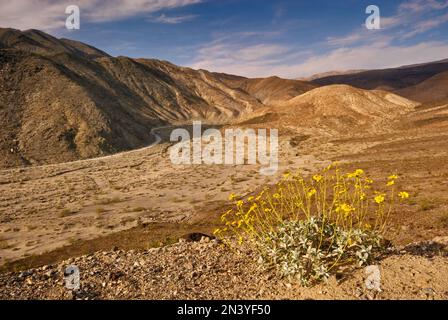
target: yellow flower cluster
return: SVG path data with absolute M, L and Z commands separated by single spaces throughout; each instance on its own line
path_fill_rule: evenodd
M 234 236 L 240 244 L 260 239 L 266 239 L 269 233 L 284 221 L 295 221 L 317 217 L 324 221 L 337 225 L 347 230 L 357 228 L 382 232 L 386 225 L 394 203 L 396 183 L 399 175 L 392 175 L 387 178 L 387 190 L 379 191 L 373 188 L 378 184 L 366 175 L 365 171 L 361 169 L 343 174 L 337 165 L 330 165 L 322 171 L 309 177 L 305 177 L 300 174 L 285 173 L 282 180 L 278 182 L 273 189 L 266 188 L 260 193 L 245 198 L 234 194 L 229 195 L 229 200 L 233 202 L 233 208 L 224 213 L 221 217 L 224 227 L 215 230 L 215 235 L 222 238 L 226 235 Z M 396 196 L 402 201 L 410 197 L 409 193 L 402 191 Z M 372 225 L 370 221 L 375 221 Z

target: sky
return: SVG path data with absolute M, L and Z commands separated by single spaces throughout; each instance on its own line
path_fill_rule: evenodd
M 330 71 L 385 68 L 439 60 L 448 58 L 448 0 L 222 0 L 9 0 L 0 0 L 0 27 L 9 27 L 24 30 L 33 28 L 42 30 L 56 36 L 82 41 L 105 51 L 114 56 L 127 56 L 135 58 L 152 58 L 166 60 L 182 66 L 253 77 L 279 76 L 285 78 L 297 78 Z M 65 8 L 69 5 L 76 5 L 80 8 L 81 26 L 79 30 L 66 30 L 65 25 L 66 15 Z M 380 30 L 370 30 L 366 28 L 366 7 L 375 4 L 380 10 Z

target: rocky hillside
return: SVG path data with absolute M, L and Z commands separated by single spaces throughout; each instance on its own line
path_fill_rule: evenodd
M 417 101 L 423 103 L 437 103 L 442 102 L 448 99 L 448 71 L 445 71 L 434 76 L 414 86 L 409 87 L 396 91 L 397 94 L 412 100 Z
M 345 84 L 364 89 L 368 89 L 397 90 L 416 85 L 442 72 L 448 71 L 448 59 L 446 60 L 439 61 L 416 65 L 406 66 L 395 68 L 376 70 L 371 70 L 347 74 L 341 74 L 319 78 L 311 82 L 319 85 Z
M 253 96 L 266 105 L 275 105 L 288 100 L 318 87 L 318 85 L 304 81 L 278 78 L 280 77 L 258 78 L 250 79 L 248 78 L 225 74 L 216 74 L 220 80 L 226 83 L 229 87 L 241 90 Z
M 283 79 L 276 77 L 254 79 L 180 67 L 165 61 L 110 56 L 105 52 L 76 41 L 56 38 L 37 30 L 22 31 L 0 28 L 0 168 L 60 162 L 95 157 L 146 146 L 152 142 L 151 129 L 164 125 L 188 123 L 195 119 L 221 124 L 266 122 L 274 120 L 279 127 L 315 127 L 331 129 L 326 134 L 347 132 L 355 125 L 367 129 L 376 129 L 378 123 L 412 110 L 414 103 L 391 93 L 358 89 L 352 87 L 389 90 L 418 101 L 446 97 L 444 70 L 448 70 L 448 60 L 421 65 L 320 78 L 312 82 Z M 434 94 L 422 93 L 428 86 Z M 349 85 L 332 86 L 333 83 L 345 83 Z
M 315 89 L 292 99 L 273 109 L 280 114 L 281 121 L 284 126 L 319 128 L 328 134 L 345 134 L 352 133 L 355 128 L 359 133 L 359 129 L 365 129 L 374 132 L 387 130 L 392 120 L 397 117 L 409 113 L 419 104 L 396 95 L 385 91 L 376 90 L 372 91 L 360 89 L 345 85 L 332 85 Z
M 75 41 L 55 38 L 38 30 L 22 31 L 0 28 L 0 167 L 58 162 L 93 157 L 144 146 L 151 142 L 150 129 L 165 124 L 184 122 L 191 119 L 202 119 L 208 122 L 228 122 L 245 115 L 262 106 L 257 99 L 242 91 L 231 88 L 211 73 L 179 67 L 163 61 L 153 60 L 137 60 L 124 57 L 114 58 L 99 50 Z

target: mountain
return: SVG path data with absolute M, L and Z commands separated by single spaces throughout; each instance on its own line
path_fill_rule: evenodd
M 22 51 L 24 51 L 41 55 L 53 55 L 59 53 L 69 53 L 78 55 L 89 58 L 108 57 L 110 56 L 108 54 L 100 50 L 80 42 L 66 39 L 57 39 L 41 31 L 33 29 L 21 32 L 20 30 L 6 28 L 4 29 L 0 28 L 0 47 L 13 48 Z
M 219 124 L 255 124 L 271 122 L 279 127 L 321 128 L 326 134 L 347 134 L 358 128 L 375 131 L 389 125 L 387 122 L 413 109 L 417 103 L 389 92 L 378 90 L 369 91 L 361 88 L 387 88 L 416 100 L 424 99 L 421 87 L 411 88 L 417 85 L 434 89 L 430 97 L 444 98 L 445 75 L 440 75 L 448 66 L 448 60 L 393 69 L 366 71 L 355 74 L 326 77 L 311 82 L 274 77 L 253 79 L 177 66 L 166 61 L 110 56 L 106 53 L 86 44 L 68 39 L 59 39 L 37 30 L 22 31 L 11 29 L 0 29 L 0 167 L 13 167 L 22 165 L 55 163 L 95 157 L 146 146 L 154 140 L 150 130 L 159 126 L 184 124 L 196 120 Z M 354 85 L 325 85 L 336 81 L 349 82 Z M 399 91 L 406 87 L 409 91 Z
M 395 91 L 396 94 L 400 95 L 409 99 L 423 103 L 437 103 L 448 99 L 448 71 L 445 71 L 434 76 L 416 85 Z
M 360 70 L 356 70 L 336 71 L 331 71 L 320 73 L 318 73 L 308 77 L 297 78 L 297 80 L 310 81 L 311 81 L 332 76 L 344 75 L 360 73 L 361 72 L 368 71 L 364 69 L 358 69 Z
M 230 87 L 236 90 L 241 90 L 258 99 L 262 103 L 266 105 L 274 105 L 284 101 L 288 100 L 318 87 L 319 86 L 305 81 L 287 79 L 283 79 L 275 76 L 267 78 L 253 78 L 251 79 L 232 75 L 215 73 L 216 76 Z
M 405 66 L 397 68 L 384 69 L 380 70 L 371 70 L 352 74 L 329 76 L 313 80 L 312 82 L 318 85 L 345 84 L 364 89 L 372 89 L 397 90 L 416 85 L 440 73 L 448 71 L 448 59 L 435 62 L 415 65 Z
M 348 134 L 361 131 L 358 130 L 368 130 L 371 132 L 387 130 L 390 125 L 391 121 L 400 116 L 411 112 L 419 104 L 389 92 L 378 90 L 370 91 L 353 87 L 346 85 L 332 85 L 318 88 L 290 100 L 278 107 L 272 109 L 277 113 L 281 115 L 279 118 L 282 126 L 290 127 L 317 128 L 328 134 Z
M 243 91 L 234 89 L 228 86 L 212 73 L 179 67 L 165 61 L 120 57 L 114 58 L 99 50 L 76 41 L 55 38 L 38 30 L 21 31 L 10 29 L 0 29 L 0 167 L 11 167 L 19 165 L 61 162 L 104 155 L 145 146 L 151 142 L 150 129 L 161 125 L 181 123 L 193 119 L 219 123 L 232 121 L 246 115 L 263 106 L 258 100 Z

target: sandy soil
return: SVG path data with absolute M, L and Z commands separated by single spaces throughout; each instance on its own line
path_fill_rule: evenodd
M 398 206 L 392 214 L 392 221 L 386 235 L 396 247 L 448 235 L 448 169 L 445 165 L 448 161 L 448 126 L 443 118 L 436 118 L 427 111 L 419 111 L 411 114 L 395 124 L 396 131 L 375 134 L 359 133 L 337 138 L 292 127 L 284 128 L 281 133 L 280 169 L 277 176 L 260 176 L 257 166 L 173 166 L 167 157 L 169 144 L 163 143 L 153 148 L 124 154 L 114 157 L 81 163 L 3 170 L 0 175 L 0 264 L 6 266 L 5 270 L 33 268 L 44 263 L 52 265 L 70 257 L 110 249 L 115 246 L 119 248 L 145 250 L 154 245 L 153 229 L 138 229 L 158 223 L 167 224 L 165 236 L 195 231 L 210 232 L 216 223 L 216 217 L 226 208 L 228 194 L 233 193 L 243 195 L 252 193 L 261 186 L 275 182 L 284 171 L 291 169 L 310 173 L 334 161 L 339 161 L 343 170 L 364 169 L 374 178 L 384 177 L 396 172 L 401 176 L 398 188 L 411 192 L 412 198 L 409 203 Z M 385 294 L 373 297 L 356 291 L 363 276 L 361 270 L 342 285 L 319 286 L 305 291 L 296 289 L 295 284 L 284 284 L 284 288 L 269 297 L 311 298 L 413 298 L 418 299 L 432 297 L 446 299 L 447 286 L 446 275 L 447 258 L 443 256 L 429 257 L 407 253 L 391 256 L 380 262 L 385 276 Z M 249 290 L 243 297 L 268 297 Z M 180 294 L 179 297 L 196 298 L 210 298 L 210 296 Z M 49 297 L 60 297 L 62 290 L 56 287 Z M 215 298 L 235 298 L 235 296 L 217 292 Z M 116 297 L 114 292 L 99 295 L 104 298 Z M 153 294 L 141 293 L 138 297 L 155 298 Z M 8 275 L 5 281 L 12 281 L 18 274 Z M 164 233 L 156 232 L 159 240 L 164 237 Z M 173 226 L 179 226 L 178 232 L 173 232 Z M 303 134 L 310 134 L 309 138 L 303 140 Z M 147 242 L 147 246 L 142 245 L 142 239 Z M 72 250 L 59 251 L 61 247 Z M 92 281 L 101 281 L 93 276 Z
M 247 194 L 252 192 L 261 185 L 275 182 L 288 167 L 296 167 L 311 171 L 319 164 L 326 165 L 328 161 L 320 161 L 311 156 L 292 156 L 295 150 L 289 145 L 289 137 L 284 137 L 281 143 L 282 147 L 280 168 L 277 175 L 265 176 L 259 174 L 259 166 L 252 165 L 234 166 L 223 165 L 213 166 L 202 165 L 190 166 L 174 166 L 170 161 L 167 149 L 170 144 L 163 143 L 152 148 L 122 154 L 104 159 L 98 159 L 73 163 L 5 170 L 0 172 L 0 236 L 2 240 L 0 264 L 30 255 L 40 254 L 83 239 L 89 239 L 134 227 L 141 223 L 156 222 L 188 223 L 199 221 L 217 206 L 225 205 L 230 193 Z

